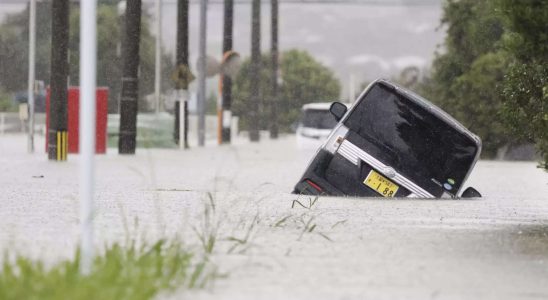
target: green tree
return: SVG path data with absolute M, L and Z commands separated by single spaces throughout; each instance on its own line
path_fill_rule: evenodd
M 29 12 L 27 8 L 23 12 L 6 16 L 5 20 L 0 26 L 0 87 L 9 92 L 13 92 L 21 90 L 26 90 L 28 79 L 28 38 L 29 34 L 28 21 Z M 51 4 L 47 2 L 37 2 L 36 12 L 36 80 L 42 80 L 49 81 L 49 70 L 51 35 L 51 24 L 50 20 L 51 8 Z
M 503 39 L 504 48 L 511 56 L 511 63 L 504 78 L 501 88 L 503 99 L 502 115 L 506 121 L 507 127 L 515 134 L 530 141 L 535 142 L 543 160 L 541 166 L 548 171 L 548 1 L 536 0 L 527 1 L 507 0 L 498 0 L 498 7 L 503 17 L 507 30 Z
M 118 112 L 118 102 L 121 89 L 121 81 L 123 62 L 123 55 L 121 51 L 121 44 L 125 30 L 125 24 L 124 17 L 119 18 L 116 4 L 111 0 L 112 4 L 99 4 L 97 12 L 98 25 L 97 34 L 98 59 L 97 66 L 97 86 L 108 86 L 110 90 L 109 112 Z M 155 40 L 150 31 L 150 16 L 143 12 L 141 23 L 139 79 L 139 111 L 150 111 L 144 97 L 154 91 Z M 71 68 L 70 72 L 71 80 L 76 85 L 79 81 L 79 42 L 80 38 L 79 23 L 79 9 L 71 10 L 70 53 Z M 162 53 L 162 78 L 170 78 L 173 62 L 169 55 Z M 162 87 L 164 90 L 170 88 L 169 81 L 164 80 Z
M 548 169 L 548 7 L 548 1 L 540 0 L 521 1 L 515 0 L 489 0 L 485 1 L 463 0 L 448 0 L 445 5 L 442 23 L 447 26 L 447 36 L 445 42 L 446 51 L 435 59 L 431 76 L 421 86 L 422 92 L 429 98 L 454 115 L 473 131 L 478 133 L 484 142 L 484 154 L 488 157 L 493 156 L 501 145 L 512 143 L 535 142 L 543 158 L 543 167 Z
M 97 36 L 98 40 L 97 67 L 97 86 L 106 86 L 110 88 L 109 107 L 109 112 L 117 112 L 118 102 L 121 87 L 122 61 L 120 48 L 124 29 L 124 20 L 118 16 L 116 0 L 102 2 L 98 6 L 97 15 L 98 21 Z M 0 87 L 12 92 L 26 89 L 28 68 L 28 8 L 23 12 L 9 16 L 0 27 Z M 144 96 L 153 92 L 154 88 L 154 38 L 149 30 L 150 16 L 143 14 L 142 21 L 140 55 L 139 106 L 140 111 L 148 110 Z M 51 31 L 51 4 L 47 2 L 37 2 L 37 26 L 36 79 L 49 82 Z M 71 8 L 70 17 L 69 56 L 70 68 L 70 85 L 79 85 L 79 8 L 75 6 Z M 162 61 L 163 78 L 169 78 L 173 64 L 169 55 L 163 53 Z M 162 88 L 165 89 L 169 88 L 169 81 L 164 80 Z
M 507 134 L 504 125 L 504 120 L 501 119 L 499 113 L 501 106 L 500 94 L 496 86 L 503 80 L 504 73 L 507 66 L 507 56 L 502 52 L 490 52 L 481 56 L 474 60 L 470 68 L 467 72 L 456 78 L 451 87 L 454 94 L 459 96 L 451 109 L 454 117 L 463 122 L 474 132 L 482 138 L 485 155 L 483 156 L 492 157 L 496 154 L 498 149 L 506 144 L 518 141 L 515 137 Z
M 504 129 L 503 121 L 498 114 L 501 108 L 500 93 L 496 90 L 497 85 L 501 82 L 508 64 L 508 58 L 505 52 L 501 50 L 501 38 L 504 33 L 504 27 L 493 0 L 484 1 L 468 0 L 450 0 L 445 3 L 442 23 L 447 29 L 447 34 L 444 45 L 446 50 L 443 54 L 438 53 L 433 63 L 432 73 L 419 88 L 422 94 L 441 107 L 482 138 L 484 157 L 493 157 L 499 147 L 518 140 L 515 135 L 508 134 Z
M 305 51 L 295 50 L 290 50 L 282 53 L 280 62 L 281 80 L 278 103 L 278 119 L 280 131 L 289 131 L 291 124 L 298 119 L 302 105 L 306 103 L 334 101 L 338 99 L 341 87 L 339 82 L 332 71 L 317 61 Z M 233 108 L 234 114 L 241 117 L 241 128 L 248 128 L 249 121 L 250 93 L 250 85 L 249 76 L 250 60 L 248 59 L 242 63 L 242 67 L 234 82 L 234 101 Z M 271 83 L 272 81 L 270 55 L 264 54 L 261 61 L 260 86 L 259 90 L 262 101 L 259 107 L 260 129 L 267 129 L 270 118 L 270 106 L 272 95 Z

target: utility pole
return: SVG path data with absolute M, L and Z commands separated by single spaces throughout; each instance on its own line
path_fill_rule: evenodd
M 221 126 L 220 139 L 221 143 L 231 143 L 231 120 L 232 116 L 231 112 L 232 92 L 232 77 L 225 75 L 221 71 L 221 110 L 219 120 L 219 126 Z M 224 62 L 233 47 L 233 18 L 234 0 L 224 0 L 224 15 L 223 38 L 223 60 Z
M 29 11 L 29 62 L 28 85 L 29 125 L 28 140 L 28 152 L 33 154 L 34 150 L 34 132 L 35 110 L 35 97 L 34 93 L 35 77 L 35 60 L 36 38 L 36 0 L 30 0 Z
M 205 102 L 206 98 L 205 94 L 206 90 L 206 46 L 207 24 L 207 4 L 208 0 L 200 0 L 200 26 L 199 47 L 198 70 L 198 93 L 197 97 L 198 119 L 198 146 L 204 146 L 205 142 Z
M 97 20 L 96 16 L 97 0 L 90 0 L 86 1 L 82 1 L 80 8 L 80 35 L 81 39 L 80 46 L 80 81 L 81 89 L 79 119 L 80 124 L 79 126 L 80 171 L 79 182 L 81 235 L 80 250 L 81 254 L 80 267 L 81 274 L 87 275 L 90 273 L 93 260 L 93 227 L 92 223 L 93 209 L 94 181 L 94 159 L 95 147 L 96 109 L 96 76 L 97 44 Z
M 176 59 L 176 69 L 173 75 L 177 98 L 175 102 L 175 110 L 174 139 L 176 144 L 179 144 L 180 148 L 188 148 L 188 86 L 193 77 L 190 71 L 188 60 L 189 60 L 189 5 L 189 0 L 178 0 L 177 5 L 177 26 Z
M 123 53 L 123 64 L 122 86 L 120 106 L 120 119 L 119 140 L 118 149 L 120 154 L 134 154 L 136 147 L 136 129 L 138 106 L 138 80 L 139 56 L 140 31 L 141 15 L 141 0 L 127 0 L 126 5 L 126 13 L 125 17 L 126 23 L 126 32 L 122 47 Z
M 155 55 L 155 99 L 156 97 L 155 110 L 156 114 L 158 114 L 160 110 L 161 98 L 161 44 L 162 38 L 161 34 L 162 8 L 162 0 L 156 0 L 156 17 L 157 21 L 156 28 L 156 39 L 155 44 L 156 42 Z
M 69 0 L 52 0 L 52 32 L 50 82 L 50 98 L 48 136 L 48 156 L 49 160 L 62 161 L 66 161 L 67 157 L 68 144 L 67 133 L 67 84 L 69 67 L 68 62 L 69 21 Z
M 278 44 L 278 15 L 279 9 L 278 4 L 278 0 L 271 0 L 271 49 L 272 79 L 272 94 L 271 105 L 270 128 L 270 139 L 278 139 L 278 117 L 277 119 L 278 111 Z
M 348 103 L 353 103 L 353 102 L 355 99 L 355 77 L 353 73 L 351 73 L 349 77 L 349 98 Z
M 261 56 L 260 51 L 260 10 L 261 0 L 253 0 L 252 5 L 252 9 L 251 52 L 250 78 L 251 94 L 250 124 L 249 133 L 250 141 L 258 142 L 260 138 L 259 129 L 259 101 L 260 69 Z

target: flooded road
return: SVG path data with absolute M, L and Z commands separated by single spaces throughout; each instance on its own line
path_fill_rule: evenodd
M 212 212 L 208 227 L 214 227 L 217 241 L 211 260 L 226 277 L 215 281 L 207 289 L 168 296 L 164 298 L 216 299 L 548 299 L 548 174 L 536 168 L 535 162 L 508 162 L 480 161 L 467 183 L 477 188 L 486 197 L 472 200 L 444 200 L 302 197 L 289 194 L 313 152 L 297 151 L 294 137 L 288 136 L 276 141 L 265 140 L 259 144 L 239 143 L 233 146 L 196 148 L 183 152 L 175 150 L 139 150 L 136 156 L 119 156 L 114 152 L 97 158 L 97 180 L 95 224 L 96 243 L 99 248 L 106 243 L 134 238 L 153 239 L 164 236 L 180 236 L 191 245 L 197 245 L 196 235 L 191 226 L 203 227 L 205 206 Z M 78 215 L 77 156 L 70 156 L 67 164 L 47 162 L 45 154 L 29 155 L 17 149 L 26 149 L 23 136 L 0 136 L 0 246 L 52 262 L 72 255 L 78 240 Z

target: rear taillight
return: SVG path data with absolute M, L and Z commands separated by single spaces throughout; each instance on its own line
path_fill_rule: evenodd
M 323 190 L 319 185 L 308 179 L 306 179 L 305 182 L 309 185 L 315 189 L 319 192 L 323 192 Z

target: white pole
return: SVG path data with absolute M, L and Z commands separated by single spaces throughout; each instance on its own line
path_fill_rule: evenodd
M 206 89 L 206 46 L 207 24 L 207 0 L 201 0 L 200 3 L 200 24 L 199 31 L 200 35 L 199 40 L 199 48 L 198 71 L 198 93 L 197 97 L 198 119 L 198 146 L 204 146 L 205 142 L 205 107 L 206 95 L 205 97 Z
M 81 243 L 80 248 L 81 254 L 80 271 L 84 274 L 89 274 L 93 260 L 93 230 L 92 219 L 93 203 L 94 181 L 94 159 L 95 143 L 96 109 L 96 52 L 97 48 L 96 35 L 96 14 L 97 0 L 87 0 L 80 3 L 80 12 L 81 16 L 80 25 L 80 83 L 81 87 L 80 94 L 79 128 L 80 142 L 79 146 L 80 154 L 80 178 L 79 187 L 80 199 Z
M 353 103 L 355 99 L 356 92 L 355 91 L 355 77 L 353 73 L 350 74 L 349 87 L 349 99 L 348 103 Z
M 34 115 L 35 99 L 34 95 L 35 73 L 35 58 L 36 36 L 35 23 L 36 25 L 36 0 L 30 0 L 29 15 L 29 62 L 28 85 L 29 123 L 28 142 L 28 152 L 33 154 L 34 150 L 34 123 L 35 119 Z
M 162 0 L 156 0 L 156 18 L 157 16 L 156 32 L 155 69 L 155 99 L 156 97 L 155 110 L 156 114 L 158 114 L 160 110 L 161 96 L 161 43 L 162 39 L 161 34 L 161 23 L 162 19 L 161 4 Z

